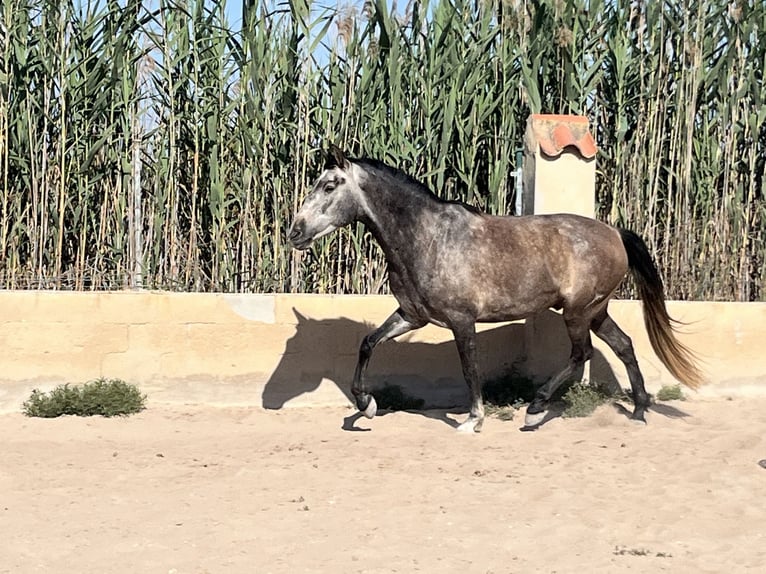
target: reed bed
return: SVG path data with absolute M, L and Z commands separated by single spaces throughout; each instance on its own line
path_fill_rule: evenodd
M 766 4 L 750 0 L 675 1 L 529 0 L 430 0 L 390 9 L 383 0 L 327 8 L 305 0 L 266 3 L 247 0 L 234 23 L 224 1 L 181 0 L 4 0 L 0 15 L 0 286 L 7 288 L 98 289 L 143 288 L 207 291 L 378 293 L 386 291 L 386 267 L 381 251 L 359 225 L 322 240 L 308 253 L 294 253 L 285 240 L 287 226 L 322 164 L 321 147 L 331 140 L 358 154 L 387 160 L 424 180 L 443 197 L 461 199 L 493 213 L 513 214 L 515 157 L 529 113 L 574 113 L 589 116 L 599 146 L 597 188 L 599 218 L 640 232 L 657 256 L 671 298 L 765 301 L 766 246 L 764 185 L 766 127 Z

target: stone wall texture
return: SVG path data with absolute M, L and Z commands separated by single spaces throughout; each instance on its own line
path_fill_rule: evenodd
M 81 383 L 98 377 L 119 378 L 139 385 L 153 403 L 233 405 L 279 408 L 284 406 L 349 405 L 349 387 L 361 338 L 398 307 L 393 296 L 255 295 L 129 292 L 92 293 L 36 291 L 4 291 L 0 293 L 0 342 L 3 350 L 0 377 L 0 411 L 17 410 L 34 387 L 45 391 L 60 383 Z M 698 395 L 766 394 L 766 303 L 668 302 L 670 314 L 684 323 L 679 339 L 696 352 L 710 381 Z M 435 406 L 462 405 L 468 398 L 450 331 L 430 326 L 379 346 L 369 366 L 369 380 L 372 386 L 396 383 Z M 521 372 L 541 381 L 565 364 L 570 347 L 559 315 L 550 311 L 528 323 L 480 324 L 478 342 L 481 372 L 487 377 L 501 376 L 511 371 Z M 651 350 L 643 323 L 640 301 L 614 301 L 610 306 L 611 315 L 632 338 L 650 392 L 674 381 Z M 624 367 L 608 348 L 594 338 L 596 352 L 586 377 L 628 386 Z

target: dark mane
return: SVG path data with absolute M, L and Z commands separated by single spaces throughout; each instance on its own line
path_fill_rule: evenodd
M 379 160 L 366 157 L 362 158 L 349 159 L 354 163 L 370 167 L 384 173 L 393 179 L 406 184 L 415 190 L 441 203 L 460 205 L 470 211 L 481 214 L 483 212 L 476 207 L 459 200 L 448 200 L 441 198 L 427 186 L 402 170 L 390 166 Z

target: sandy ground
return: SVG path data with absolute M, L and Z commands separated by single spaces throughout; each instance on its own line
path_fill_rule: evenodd
M 536 432 L 520 432 L 521 416 L 510 422 L 489 418 L 481 435 L 459 435 L 448 423 L 458 416 L 441 412 L 390 414 L 356 422 L 357 432 L 342 429 L 350 410 L 321 408 L 280 410 L 153 407 L 127 419 L 30 419 L 14 414 L 0 416 L 2 463 L 0 467 L 0 573 L 144 573 L 459 572 L 463 573 L 618 572 L 730 573 L 766 571 L 766 470 L 757 463 L 766 457 L 766 399 L 671 402 L 664 414 L 650 413 L 648 427 L 635 426 L 611 407 L 604 407 L 589 419 L 555 419 Z

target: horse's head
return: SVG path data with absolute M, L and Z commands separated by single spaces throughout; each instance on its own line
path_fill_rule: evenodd
M 363 198 L 360 186 L 363 176 L 363 171 L 346 157 L 343 151 L 331 144 L 324 170 L 315 183 L 311 191 L 298 212 L 287 236 L 295 248 L 302 250 L 307 248 L 314 240 L 327 234 L 360 218 Z

